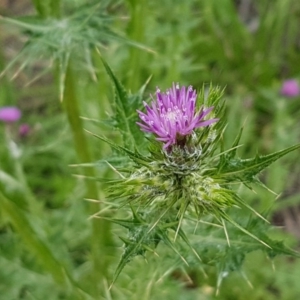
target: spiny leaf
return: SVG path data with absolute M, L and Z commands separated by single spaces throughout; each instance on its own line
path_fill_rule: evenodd
M 269 221 L 260 214 L 253 208 L 244 201 L 241 199 L 236 195 L 235 194 L 234 198 L 237 204 L 239 204 L 241 206 L 246 208 L 251 211 L 260 218 L 266 222 L 269 223 Z
M 266 243 L 260 239 L 255 235 L 250 232 L 239 224 L 233 220 L 230 216 L 223 212 L 220 212 L 221 218 L 225 219 L 227 221 L 234 226 L 246 234 L 259 242 L 265 246 L 271 249 L 271 246 Z
M 178 234 L 182 239 L 188 246 L 193 252 L 200 262 L 202 262 L 202 260 L 197 252 L 191 244 L 183 230 L 180 228 L 178 232 Z
M 110 17 L 105 15 L 105 2 L 88 5 L 83 5 L 70 14 L 57 18 L 47 14 L 42 17 L 33 17 L 9 18 L 0 16 L 0 20 L 6 23 L 19 27 L 27 37 L 25 45 L 22 49 L 1 73 L 0 77 L 6 72 L 18 63 L 22 65 L 16 74 L 24 68 L 28 66 L 36 63 L 37 58 L 48 59 L 57 64 L 59 69 L 59 97 L 61 101 L 64 91 L 64 80 L 69 58 L 74 58 L 79 65 L 81 64 L 83 69 L 87 70 L 95 81 L 96 73 L 91 59 L 92 55 L 92 50 L 96 47 L 101 47 L 109 41 L 113 40 L 141 48 L 147 51 L 153 51 L 143 45 L 121 36 L 114 32 L 109 26 Z M 54 6 L 59 7 L 58 0 L 51 0 Z M 44 1 L 36 1 L 41 4 Z
M 91 132 L 87 130 L 84 130 L 99 139 L 105 142 L 111 146 L 114 149 L 120 152 L 126 153 L 130 158 L 139 164 L 148 166 L 147 162 L 150 162 L 150 159 L 143 156 L 137 152 L 137 150 L 134 151 L 136 152 L 133 152 L 125 147 L 120 146 L 116 144 L 102 136 L 100 136 Z
M 227 258 L 226 259 L 222 259 L 217 265 L 218 272 L 217 285 L 217 289 L 216 294 L 218 295 L 219 290 L 223 280 L 229 273 L 233 271 L 240 270 L 241 267 L 244 261 L 245 255 L 245 253 L 239 249 L 228 247 L 226 249 L 226 254 L 223 256 Z
M 300 258 L 300 254 L 297 252 L 293 250 L 288 248 L 284 245 L 283 241 L 271 241 L 271 239 L 269 243 L 272 245 L 272 249 L 267 249 L 267 253 L 270 258 L 274 258 L 276 256 L 280 254 L 283 254 Z
M 230 247 L 229 247 L 225 237 L 223 231 L 211 225 L 201 224 L 201 228 L 198 228 L 196 232 L 190 237 L 191 244 L 197 251 L 202 259 L 203 263 L 210 265 L 217 266 L 220 271 L 231 271 L 236 270 L 241 266 L 242 260 L 235 260 L 236 255 L 245 255 L 250 252 L 260 250 L 268 254 L 268 256 L 272 258 L 277 255 L 283 254 L 298 257 L 300 254 L 286 247 L 282 241 L 274 240 L 269 237 L 267 233 L 270 228 L 269 224 L 259 218 L 251 217 L 246 220 L 244 215 L 242 218 L 243 224 L 236 226 L 236 224 L 229 222 L 227 229 L 230 237 Z M 262 241 L 269 245 L 268 247 L 261 243 L 256 241 Z M 241 230 L 239 226 L 242 226 L 247 232 Z M 220 266 L 226 266 L 226 268 L 220 268 Z M 256 236 L 255 240 L 253 240 L 253 236 Z
M 174 245 L 174 244 L 169 238 L 166 232 L 162 231 L 161 232 L 161 240 L 175 252 L 187 266 L 189 265 L 185 258 L 181 255 Z
M 257 155 L 256 157 L 249 159 L 233 159 L 229 160 L 224 164 L 223 160 L 223 165 L 219 165 L 218 172 L 218 177 L 224 178 L 228 182 L 236 180 L 248 182 L 253 182 L 255 176 L 274 162 L 285 155 L 292 151 L 296 150 L 300 148 L 300 144 L 298 144 L 285 149 L 268 155 L 262 156 Z
M 227 155 L 227 159 L 232 159 L 236 156 L 236 152 L 239 147 L 239 142 L 241 138 L 243 131 L 243 127 L 242 127 L 239 132 L 232 145 L 231 149 L 232 149 Z
M 102 219 L 112 222 L 128 229 L 130 229 L 134 227 L 135 226 L 135 222 L 132 220 L 123 219 L 109 218 L 105 217 L 101 217 L 101 219 Z
M 292 256 L 296 257 L 300 257 L 299 253 L 285 246 L 283 242 L 278 240 L 274 240 L 270 238 L 267 234 L 267 232 L 270 228 L 268 224 L 260 219 L 251 217 L 249 220 L 247 226 L 246 224 L 246 229 L 250 230 L 254 234 L 259 238 L 264 240 L 271 248 L 269 248 L 263 247 L 263 251 L 267 252 L 268 256 L 272 258 L 276 256 L 277 255 L 283 254 Z
M 155 248 L 161 239 L 159 234 L 153 232 L 149 235 L 149 230 L 148 226 L 139 227 L 137 224 L 133 229 L 136 234 L 133 235 L 132 238 L 120 238 L 125 244 L 125 249 L 121 259 L 115 271 L 112 282 L 110 287 L 110 289 L 115 282 L 123 269 L 130 260 L 134 257 L 138 255 L 143 255 L 146 251 L 148 246 L 149 247 L 154 251 L 150 246 L 150 242 Z M 138 226 L 141 230 L 137 230 Z
M 129 96 L 123 86 L 117 78 L 107 63 L 101 58 L 104 66 L 115 87 L 115 94 L 116 116 L 116 121 L 119 129 L 122 133 L 123 140 L 125 146 L 131 149 L 137 148 L 136 138 L 138 137 L 142 138 L 142 134 L 137 125 L 133 117 L 133 112 L 135 112 L 133 98 L 131 98 L 131 102 Z M 138 116 L 135 113 L 134 116 Z

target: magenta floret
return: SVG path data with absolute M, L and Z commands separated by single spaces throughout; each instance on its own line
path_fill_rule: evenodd
M 207 126 L 219 120 L 217 119 L 203 120 L 212 111 L 213 107 L 206 108 L 202 107 L 196 113 L 196 105 L 197 95 L 196 91 L 190 85 L 187 89 L 185 86 L 179 87 L 179 84 L 173 84 L 173 87 L 169 89 L 164 93 L 157 88 L 156 93 L 156 100 L 151 96 L 153 100 L 149 106 L 145 101 L 144 104 L 146 112 L 137 111 L 142 122 L 137 122 L 142 131 L 153 133 L 157 136 L 157 140 L 163 142 L 165 150 L 171 145 L 178 144 L 194 131 L 197 128 Z

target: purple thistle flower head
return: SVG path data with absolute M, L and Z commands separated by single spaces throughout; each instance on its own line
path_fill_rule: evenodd
M 157 140 L 164 143 L 164 149 L 166 149 L 170 146 L 175 144 L 180 145 L 184 144 L 187 136 L 191 134 L 197 128 L 207 126 L 219 120 L 217 119 L 203 120 L 212 111 L 213 107 L 205 109 L 203 107 L 198 111 L 196 111 L 196 103 L 197 95 L 196 91 L 190 85 L 187 89 L 184 85 L 180 88 L 179 84 L 173 84 L 173 87 L 169 89 L 164 93 L 157 88 L 156 93 L 156 100 L 151 96 L 153 100 L 150 106 L 144 101 L 144 105 L 146 109 L 145 113 L 138 111 L 139 116 L 142 122 L 137 122 L 143 132 L 153 133 L 157 136 Z
M 6 106 L 8 107 L 4 107 L 0 108 L 0 121 L 6 122 L 7 123 L 11 123 L 15 122 L 19 120 L 21 116 L 21 112 L 18 108 L 14 107 Z
M 31 129 L 29 125 L 25 123 L 23 125 L 22 123 L 19 127 L 19 134 L 21 137 L 25 137 L 29 134 Z
M 281 93 L 283 96 L 290 97 L 295 97 L 299 95 L 300 95 L 300 87 L 297 81 L 293 79 L 289 79 L 289 80 L 284 81 L 282 86 L 281 89 Z

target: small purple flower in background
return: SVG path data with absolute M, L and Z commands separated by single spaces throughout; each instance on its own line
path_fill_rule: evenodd
M 169 89 L 164 93 L 157 88 L 156 93 L 156 101 L 154 98 L 150 106 L 145 101 L 144 104 L 146 109 L 146 113 L 138 111 L 139 116 L 143 123 L 137 122 L 142 131 L 153 133 L 157 136 L 157 140 L 163 142 L 165 149 L 174 144 L 184 144 L 186 137 L 192 133 L 194 129 L 201 127 L 207 126 L 217 121 L 218 119 L 203 120 L 212 110 L 213 106 L 206 109 L 202 108 L 196 112 L 196 105 L 197 95 L 196 91 L 190 85 L 187 89 L 185 86 L 179 87 L 179 84 L 173 84 L 173 87 Z
M 281 93 L 283 96 L 290 97 L 295 97 L 299 95 L 300 95 L 300 87 L 297 81 L 293 79 L 292 79 L 284 81 L 284 82 L 281 89 Z
M 30 130 L 30 126 L 28 124 L 24 123 L 25 124 L 21 124 L 19 127 L 19 136 L 21 137 L 25 137 L 29 134 Z
M 2 121 L 6 123 L 11 123 L 15 122 L 19 120 L 21 116 L 21 112 L 18 108 L 14 107 L 12 107 L 6 106 L 8 107 L 4 107 L 0 108 L 0 121 Z

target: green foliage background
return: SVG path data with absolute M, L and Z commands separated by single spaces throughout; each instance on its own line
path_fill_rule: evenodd
M 222 260 L 225 240 L 198 229 L 200 235 L 213 245 L 207 251 L 207 260 L 219 259 L 221 268 L 208 268 L 206 278 L 191 257 L 189 269 L 184 267 L 181 260 L 160 244 L 158 257 L 152 254 L 136 258 L 127 265 L 110 291 L 109 286 L 122 251 L 122 242 L 117 238 L 127 231 L 104 220 L 89 217 L 107 208 L 104 191 L 106 183 L 97 184 L 92 180 L 86 181 L 84 177 L 112 178 L 112 173 L 102 159 L 122 164 L 122 159 L 109 149 L 107 145 L 84 132 L 84 128 L 120 143 L 122 139 L 132 147 L 130 138 L 110 129 L 120 120 L 136 118 L 134 107 L 148 98 L 158 85 L 163 91 L 175 82 L 200 88 L 211 83 L 225 88 L 227 127 L 223 141 L 229 148 L 243 124 L 242 147 L 237 150 L 241 157 L 253 157 L 256 153 L 267 154 L 299 143 L 299 124 L 300 98 L 286 99 L 279 93 L 282 82 L 290 77 L 300 79 L 300 28 L 299 24 L 300 4 L 298 0 L 193 0 L 185 1 L 129 0 L 125 1 L 52 0 L 0 1 L 1 76 L 0 87 L 0 106 L 17 105 L 23 112 L 22 122 L 30 123 L 31 133 L 23 139 L 18 134 L 18 123 L 8 129 L 0 123 L 0 268 L 0 299 L 215 299 L 219 270 L 234 270 L 240 261 L 240 253 L 231 253 L 233 265 L 228 265 Z M 295 250 L 299 247 L 299 151 L 295 151 L 268 168 L 260 178 L 270 189 L 280 194 L 278 198 L 264 189 L 256 189 L 254 193 L 241 186 L 239 192 L 247 202 L 259 212 L 268 214 L 271 222 L 285 228 L 275 228 L 267 234 L 276 239 L 284 239 L 285 243 Z M 296 299 L 300 293 L 298 282 L 300 262 L 295 258 L 277 257 L 272 262 L 258 251 L 248 254 L 241 272 L 223 273 L 217 299 Z M 114 89 L 100 56 L 107 61 L 116 75 L 130 93 L 130 106 L 118 111 L 115 119 L 110 118 L 120 106 L 113 107 Z M 8 140 L 14 140 L 22 155 L 17 157 Z M 101 204 L 82 199 L 101 199 Z M 110 214 L 118 213 L 112 207 Z

